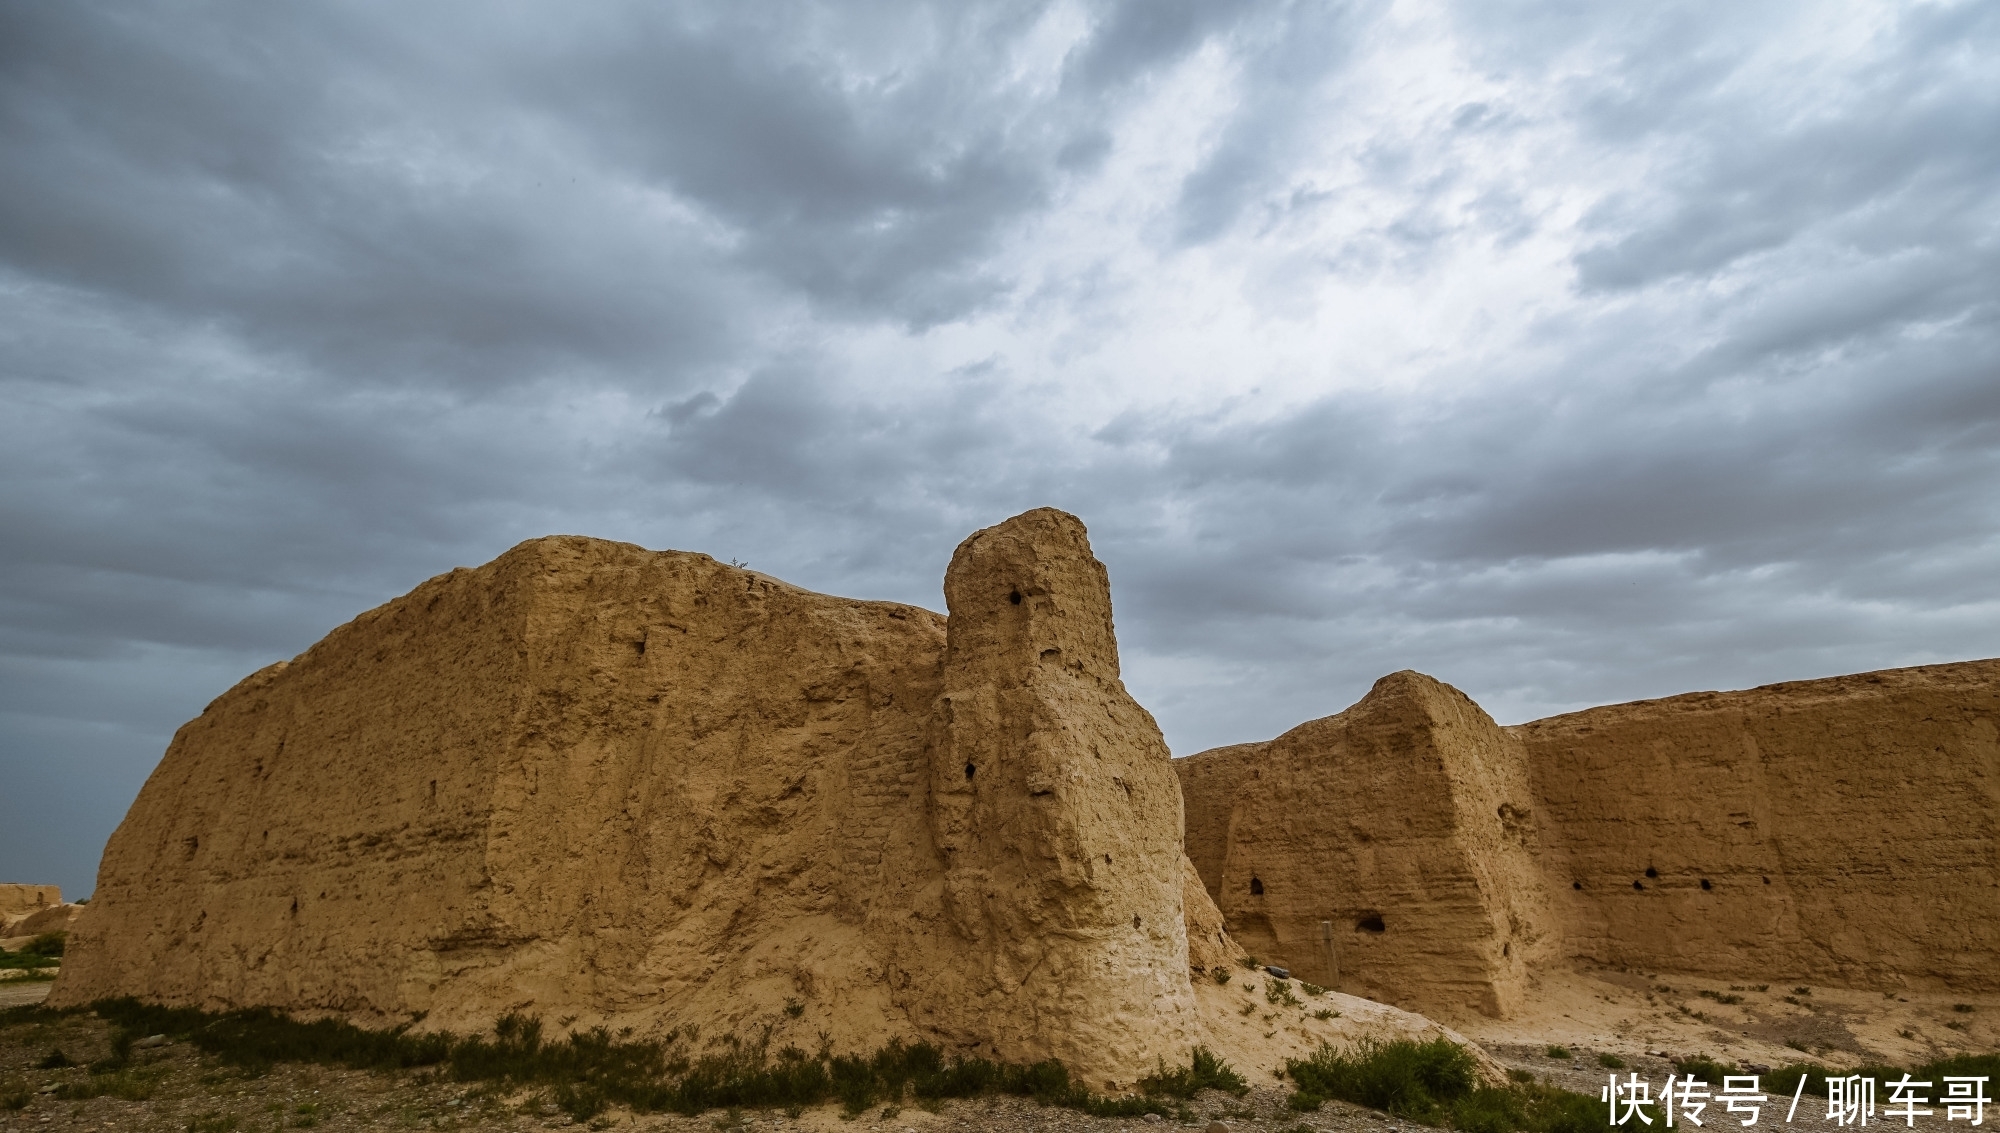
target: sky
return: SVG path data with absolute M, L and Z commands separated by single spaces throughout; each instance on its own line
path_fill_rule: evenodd
M 2000 654 L 2000 5 L 1977 3 L 1208 2 L 440 3 L 83 5 L 0 1 L 0 878 L 91 891 L 100 850 L 178 727 L 240 678 L 429 577 L 554 532 L 711 553 L 818 591 L 942 608 L 941 572 L 965 534 L 1037 505 L 1076 512 L 1110 571 L 1126 681 L 1179 754 L 1269 736 L 1350 705 L 1382 674 L 1413 667 L 1461 687 L 1504 724 L 1620 700 Z

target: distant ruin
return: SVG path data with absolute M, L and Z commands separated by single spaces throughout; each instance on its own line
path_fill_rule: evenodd
M 1218 748 L 1175 763 L 1185 790 L 1189 855 L 1239 941 L 1330 986 L 1448 1017 L 1473 1009 L 1502 1016 L 1516 1010 L 1536 964 L 1572 962 L 1886 989 L 2000 990 L 2000 661 L 1984 660 L 1612 705 L 1502 729 L 1459 691 L 1416 673 L 1391 674 L 1347 712 L 1304 724 L 1269 742 Z

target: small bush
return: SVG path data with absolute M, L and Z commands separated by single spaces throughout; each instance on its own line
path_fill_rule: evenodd
M 1185 1068 L 1168 1068 L 1162 1062 L 1157 1072 L 1139 1082 L 1140 1090 L 1148 1096 L 1170 1096 L 1186 1100 L 1193 1099 L 1201 1089 L 1216 1089 L 1240 1097 L 1249 1091 L 1246 1079 L 1205 1047 L 1199 1046 L 1193 1049 L 1190 1065 Z
M 0 1111 L 17 1111 L 25 1108 L 33 1098 L 33 1088 L 27 1080 L 16 1075 L 0 1081 Z
M 788 1017 L 795 1019 L 800 1018 L 804 1012 L 804 1004 L 795 998 L 787 998 L 783 1010 Z
M 1325 1021 L 1338 1016 L 1340 1013 L 1331 1009 L 1322 1009 L 1313 1012 L 1312 1017 L 1317 1020 Z
M 1310 997 L 1317 997 L 1326 993 L 1327 989 L 1321 986 L 1302 980 L 1300 980 L 1300 988 Z
M 72 1067 L 77 1064 L 58 1047 L 52 1049 L 50 1053 L 36 1064 L 37 1069 L 48 1070 Z
M 1715 1086 L 1720 1086 L 1723 1076 L 1738 1074 L 1738 1068 L 1733 1064 L 1722 1063 L 1704 1056 L 1697 1056 L 1674 1061 L 1675 1071 L 1683 1076 L 1692 1076 Z
M 1701 989 L 1695 994 L 1722 1004 L 1731 1005 L 1740 1004 L 1744 1001 L 1741 995 L 1729 993 L 1722 993 L 1706 989 Z
M 1513 1068 L 1508 1070 L 1508 1077 L 1513 1081 L 1519 1083 L 1529 1083 L 1535 1080 L 1533 1072 L 1525 1069 Z
M 1239 961 L 1244 968 L 1254 971 L 1258 969 L 1261 965 L 1257 957 L 1253 956 L 1244 956 Z
M 1212 970 L 1213 981 L 1219 985 L 1227 985 L 1230 981 L 1232 977 L 1232 973 L 1225 968 L 1219 967 Z
M 1441 1039 L 1428 1042 L 1365 1043 L 1346 1053 L 1323 1044 L 1310 1059 L 1288 1061 L 1286 1070 L 1300 1088 L 1287 1102 L 1294 1111 L 1311 1112 L 1333 1098 L 1373 1107 L 1425 1125 L 1448 1127 L 1468 1133 L 1597 1133 L 1608 1128 L 1605 1107 L 1596 1098 L 1532 1082 L 1532 1073 L 1510 1074 L 1515 1083 L 1503 1089 L 1478 1085 L 1472 1056 L 1456 1045 Z
M 0 970 L 23 970 L 34 971 L 50 967 L 56 964 L 56 960 L 48 956 L 21 951 L 17 952 L 0 950 Z
M 1796 996 L 1810 996 L 1811 992 L 1810 988 L 1805 986 L 1797 986 L 1792 989 L 1792 994 Z
M 1546 1056 L 1552 1059 L 1568 1060 L 1573 1058 L 1573 1053 L 1566 1047 L 1559 1045 L 1549 1045 L 1545 1051 Z
M 1626 1068 L 1627 1064 L 1622 1058 L 1610 1053 L 1601 1053 L 1596 1057 L 1600 1067 L 1613 1070 Z
M 67 932 L 56 931 L 38 935 L 20 949 L 25 954 L 51 958 L 63 957 Z

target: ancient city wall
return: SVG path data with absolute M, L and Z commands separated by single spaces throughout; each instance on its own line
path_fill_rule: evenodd
M 340 628 L 300 657 L 253 674 L 182 729 L 111 842 L 50 1002 L 73 1005 L 119 994 L 215 1009 L 256 1004 L 458 1030 L 481 1030 L 507 1010 L 650 1031 L 773 1025 L 773 1044 L 868 1049 L 892 1037 L 931 1039 L 1016 1062 L 1059 1056 L 1102 1088 L 1121 1088 L 1202 1039 L 1189 982 L 1184 902 L 1207 897 L 1187 883 L 1177 786 L 1159 730 L 1121 685 L 1106 578 L 1076 518 L 1044 508 L 967 538 L 946 575 L 951 621 L 915 607 L 821 596 L 699 556 L 566 536 L 526 542 L 484 567 L 448 573 Z M 1230 955 L 1213 909 L 1195 909 L 1206 957 Z
M 62 903 L 59 886 L 30 884 L 5 883 L 0 885 L 0 923 L 12 917 L 30 914 Z
M 1420 1010 L 1449 1010 L 1469 1005 L 1494 1015 L 1512 1012 L 1525 992 L 1526 963 L 1546 944 L 1546 902 L 1534 864 L 1527 781 L 1521 746 L 1463 694 L 1419 673 L 1385 676 L 1363 700 L 1343 713 L 1302 725 L 1268 743 L 1237 745 L 1176 762 L 1189 802 L 1189 855 L 1220 907 L 1231 935 L 1252 953 L 1326 986 Z
M 1778 982 L 1991 990 L 2000 980 L 2000 661 L 1974 661 L 1608 706 L 1501 729 L 1459 692 L 1418 674 L 1394 674 L 1347 712 L 1305 724 L 1269 743 L 1233 745 L 1175 762 L 1186 793 L 1188 853 L 1234 936 L 1254 952 L 1278 958 L 1317 978 L 1336 976 L 1312 929 L 1330 920 L 1340 987 L 1445 1015 L 1510 1012 L 1535 964 L 1575 961 Z
M 1545 855 L 1568 955 L 1599 963 L 1703 972 L 1764 982 L 1800 980 L 1866 987 L 2000 988 L 2000 669 L 1990 660 L 1779 684 L 1740 692 L 1696 694 L 1590 709 L 1512 728 L 1528 752 Z

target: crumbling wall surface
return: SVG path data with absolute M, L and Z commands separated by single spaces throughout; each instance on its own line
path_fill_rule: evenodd
M 27 915 L 62 903 L 59 886 L 15 883 L 0 883 L 0 924 L 13 917 Z
M 1549 948 L 1547 901 L 1534 865 L 1534 833 L 1523 750 L 1463 693 L 1422 674 L 1403 672 L 1384 677 L 1361 702 L 1338 715 L 1306 723 L 1267 743 L 1220 749 L 1176 762 L 1192 811 L 1208 815 L 1199 830 L 1191 825 L 1189 854 L 1218 903 L 1232 935 L 1252 953 L 1315 982 L 1428 1012 L 1508 1014 L 1517 1009 L 1526 990 L 1526 965 Z M 1218 815 L 1228 814 L 1219 856 L 1213 841 Z
M 949 614 L 943 688 L 931 727 L 930 806 L 935 842 L 944 859 L 942 947 L 919 972 L 910 998 L 926 1024 L 1011 1060 L 1053 1055 L 1124 1087 L 1153 1068 L 1158 1058 L 1181 1061 L 1202 1036 L 1189 979 L 1180 791 L 1159 728 L 1121 684 L 1106 570 L 1091 553 L 1082 523 L 1066 513 L 1041 508 L 969 536 L 954 554 L 944 582 Z
M 1511 728 L 1527 748 L 1549 877 L 1570 955 L 1596 963 L 1868 987 L 1931 987 L 1991 990 L 2000 982 L 2000 659 L 1779 684 L 1740 692 L 1704 693 L 1590 709 Z
M 512 1009 L 653 1028 L 773 1018 L 804 1046 L 822 1029 L 844 1044 L 911 1032 L 889 993 L 888 957 L 870 926 L 905 912 L 940 871 L 923 822 L 925 721 L 939 690 L 943 619 L 919 608 L 820 596 L 696 555 L 566 536 L 526 542 L 484 567 L 444 575 L 340 628 L 299 658 L 253 674 L 182 729 L 107 848 L 97 888 L 50 1001 L 75 1004 L 117 994 L 212 1008 L 259 1004 L 476 1030 Z M 806 1008 L 796 1020 L 777 1009 L 789 998 Z

